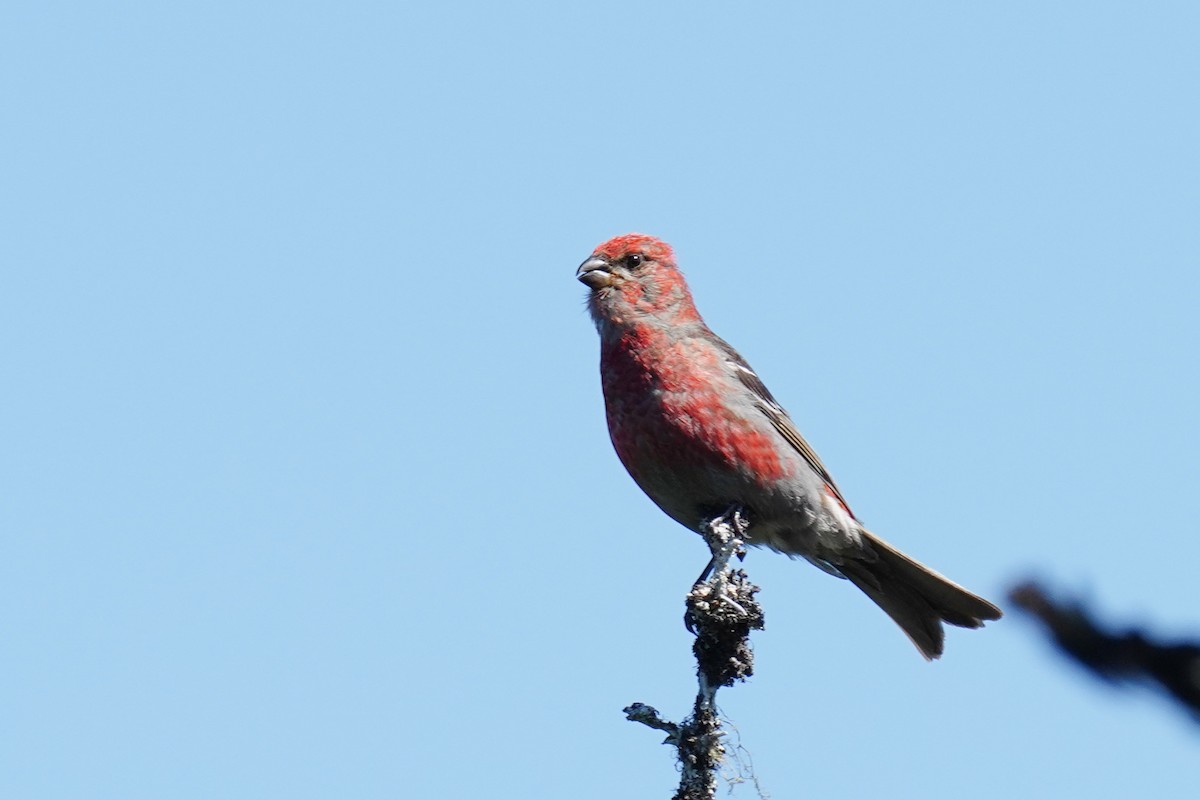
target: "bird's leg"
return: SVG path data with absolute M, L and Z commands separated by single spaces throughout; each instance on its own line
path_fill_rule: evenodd
M 744 537 L 748 524 L 742 505 L 734 504 L 720 515 L 706 522 L 702 527 L 701 531 L 713 557 L 702 576 L 701 581 L 707 579 L 713 570 L 724 569 L 730 558 L 736 554 L 741 561 L 745 554 Z
M 745 560 L 746 551 L 742 537 L 748 525 L 741 507 L 735 504 L 720 515 L 709 520 L 701 525 L 701 533 L 709 547 L 712 555 L 706 566 L 694 583 L 694 586 L 707 580 L 718 567 L 723 568 L 731 556 L 736 555 L 739 561 Z
M 740 561 L 745 557 L 744 535 L 748 524 L 741 505 L 735 504 L 721 514 L 705 522 L 701 527 L 701 533 L 710 549 L 711 558 L 693 585 L 693 592 L 712 578 L 710 592 L 717 599 L 727 602 L 742 614 L 746 614 L 742 606 L 732 599 L 725 590 L 728 580 L 724 573 L 728 571 L 728 562 L 735 554 Z M 695 622 L 690 607 L 684 617 L 685 625 L 689 632 L 695 633 Z
M 698 577 L 694 582 L 693 587 L 706 581 L 710 577 L 717 562 L 717 555 L 714 553 L 705 567 Z

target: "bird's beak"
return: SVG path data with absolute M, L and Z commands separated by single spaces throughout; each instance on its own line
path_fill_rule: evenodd
M 594 290 L 607 287 L 613 284 L 614 276 L 610 270 L 611 266 L 609 262 L 600 256 L 592 256 L 578 267 L 576 278 Z

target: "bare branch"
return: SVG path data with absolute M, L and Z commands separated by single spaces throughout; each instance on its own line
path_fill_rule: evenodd
M 1200 643 L 1184 641 L 1170 642 L 1156 641 L 1139 629 L 1104 630 L 1078 601 L 1056 601 L 1036 582 L 1028 581 L 1013 588 L 1009 598 L 1015 605 L 1039 620 L 1061 651 L 1108 683 L 1140 681 L 1158 685 L 1186 707 L 1200 722 Z

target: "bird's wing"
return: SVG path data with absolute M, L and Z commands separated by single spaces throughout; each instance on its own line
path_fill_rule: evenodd
M 722 341 L 722 350 L 739 381 L 757 397 L 760 409 L 783 438 L 801 455 L 809 466 L 825 483 L 836 498 L 853 518 L 854 515 L 837 485 L 816 453 L 802 436 L 785 410 L 774 398 L 763 382 L 745 360 L 730 346 Z

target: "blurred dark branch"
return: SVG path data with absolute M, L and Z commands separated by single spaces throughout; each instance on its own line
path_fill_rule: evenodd
M 1200 643 L 1183 641 L 1171 642 L 1157 641 L 1139 629 L 1105 630 L 1077 600 L 1056 601 L 1036 582 L 1028 581 L 1013 588 L 1010 593 L 1011 602 L 1040 621 L 1061 651 L 1107 682 L 1148 682 L 1160 686 L 1181 703 L 1200 721 Z
M 725 756 L 724 735 L 715 704 L 716 690 L 751 676 L 753 659 L 749 639 L 750 630 L 763 630 L 763 611 L 754 596 L 760 589 L 750 582 L 744 570 L 731 568 L 728 563 L 734 555 L 744 555 L 743 538 L 747 524 L 742 509 L 735 507 L 705 525 L 702 531 L 712 553 L 712 561 L 688 594 L 686 620 L 689 629 L 696 635 L 692 650 L 696 658 L 699 687 L 691 715 L 680 724 L 663 720 L 655 709 L 637 702 L 624 709 L 628 719 L 668 733 L 665 743 L 675 746 L 681 770 L 680 784 L 672 800 L 710 800 L 715 797 L 718 771 Z

